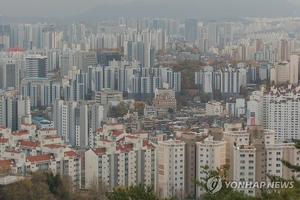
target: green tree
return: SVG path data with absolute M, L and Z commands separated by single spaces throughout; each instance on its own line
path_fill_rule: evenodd
M 168 108 L 168 112 L 171 114 L 174 113 L 174 109 L 172 108 Z
M 111 113 L 113 117 L 123 117 L 126 113 L 127 115 L 127 113 L 129 109 L 129 105 L 127 103 L 123 102 L 120 103 L 116 106 L 112 107 L 112 113 Z
M 134 186 L 127 187 L 123 186 L 118 186 L 114 188 L 112 193 L 106 193 L 106 197 L 110 200 L 169 200 L 167 199 L 161 199 L 156 196 L 154 192 L 154 186 L 146 186 L 145 184 L 141 183 Z

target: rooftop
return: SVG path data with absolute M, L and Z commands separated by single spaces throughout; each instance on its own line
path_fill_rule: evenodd
M 20 142 L 20 144 L 19 142 L 20 146 L 35 147 L 39 147 L 40 145 L 40 143 L 38 142 L 34 142 L 23 140 L 18 141 Z
M 14 163 L 14 159 L 10 159 L 6 160 L 0 160 L 0 166 L 8 166 Z
M 42 155 L 34 156 L 30 156 L 26 158 L 27 162 L 32 162 L 47 161 L 55 158 L 53 156 L 52 154 L 44 154 Z
M 55 144 L 47 144 L 42 147 L 47 147 L 53 149 L 61 148 L 65 148 L 66 146 L 59 145 Z
M 118 145 L 116 148 L 116 150 L 125 151 L 129 151 L 129 150 L 133 149 L 133 144 L 124 144 L 122 145 Z
M 106 148 L 102 147 L 98 148 L 91 149 L 93 150 L 95 154 L 102 154 L 106 152 Z
M 47 135 L 45 138 L 46 140 L 51 139 L 62 138 L 60 136 L 56 136 L 55 134 L 55 136 Z
M 36 121 L 41 124 L 50 124 L 52 123 L 48 120 L 44 120 L 46 119 L 39 117 L 35 116 L 31 118 L 33 119 L 31 120 Z
M 75 151 L 67 151 L 63 153 L 66 155 L 64 156 L 73 157 L 77 157 L 78 156 Z
M 15 131 L 11 133 L 11 134 L 15 136 L 19 136 L 23 135 L 28 134 L 27 130 L 18 130 L 20 131 Z
M 6 143 L 10 140 L 7 138 L 1 138 L 0 141 L 0 143 Z

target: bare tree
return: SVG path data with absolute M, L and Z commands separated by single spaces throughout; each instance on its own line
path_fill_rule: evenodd
M 107 193 L 110 189 L 106 182 L 101 178 L 98 178 L 94 177 L 90 182 L 87 188 L 89 191 L 89 195 L 91 199 L 98 200 L 106 200 L 107 198 L 105 197 L 106 191 Z

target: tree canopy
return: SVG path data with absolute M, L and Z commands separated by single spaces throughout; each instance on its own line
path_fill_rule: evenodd
M 122 186 L 118 186 L 114 188 L 113 192 L 110 192 L 106 193 L 106 197 L 110 200 L 142 200 L 140 199 L 147 200 L 172 200 L 170 199 L 161 199 L 156 196 L 154 192 L 154 186 L 147 186 L 143 183 L 139 183 L 141 184 L 134 185 L 128 187 Z

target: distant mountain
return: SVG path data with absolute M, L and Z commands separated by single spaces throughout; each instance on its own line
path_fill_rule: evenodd
M 283 17 L 300 15 L 296 12 L 300 11 L 300 5 L 297 5 L 286 0 L 183 0 L 147 0 L 145 1 L 136 1 L 121 5 L 104 5 L 96 7 L 85 13 L 71 16 L 63 19 L 54 18 L 50 19 L 42 18 L 23 18 L 19 21 L 24 21 L 64 23 L 68 23 L 76 21 L 98 22 L 109 19 L 118 19 L 119 17 L 130 18 L 139 18 L 143 17 L 152 18 L 165 18 L 182 19 L 193 18 L 202 20 L 203 19 L 219 19 L 228 16 L 262 17 Z M 12 18 L 15 22 L 18 18 Z M 11 17 L 6 19 L 10 21 Z

